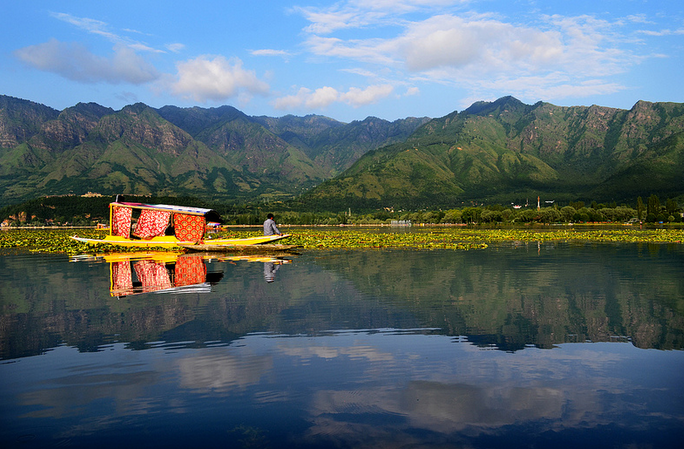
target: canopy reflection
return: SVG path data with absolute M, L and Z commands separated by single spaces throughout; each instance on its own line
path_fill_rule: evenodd
M 291 260 L 268 255 L 242 255 L 182 253 L 162 251 L 158 252 L 110 253 L 95 256 L 85 255 L 72 257 L 72 261 L 107 262 L 110 268 L 110 295 L 114 297 L 122 297 L 147 293 L 210 293 L 212 286 L 223 280 L 223 272 L 207 270 L 206 261 L 243 261 L 264 263 L 264 271 L 267 282 L 273 282 L 278 267 Z

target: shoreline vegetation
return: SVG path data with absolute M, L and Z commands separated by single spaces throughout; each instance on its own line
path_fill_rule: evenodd
M 393 227 L 394 232 L 388 232 L 387 227 L 370 226 L 356 227 L 297 227 L 287 242 L 304 250 L 337 249 L 368 249 L 463 250 L 484 249 L 493 244 L 523 244 L 541 242 L 610 243 L 671 244 L 684 244 L 684 227 L 669 225 L 657 227 L 624 226 L 620 228 L 614 226 L 546 226 L 506 228 L 488 228 L 473 226 L 429 226 L 400 229 Z M 0 249 L 23 249 L 31 252 L 76 254 L 115 252 L 135 252 L 141 249 L 106 246 L 91 246 L 71 239 L 75 229 L 38 229 L 14 228 L 0 232 Z M 208 235 L 207 239 L 231 237 L 249 237 L 262 234 L 258 228 L 229 227 Z M 78 236 L 92 238 L 103 238 L 108 231 L 81 228 Z M 282 225 L 282 229 L 288 229 L 288 225 Z M 151 247 L 145 251 L 158 250 Z
M 657 195 L 651 195 L 645 201 L 640 197 L 632 204 L 602 203 L 577 201 L 568 203 L 548 201 L 522 205 L 481 204 L 473 202 L 455 209 L 443 209 L 427 208 L 419 210 L 401 210 L 390 207 L 371 210 L 355 210 L 348 208 L 342 211 L 310 211 L 297 208 L 295 203 L 280 202 L 240 204 L 214 203 L 191 197 L 162 197 L 126 195 L 126 201 L 160 204 L 201 207 L 215 210 L 222 218 L 225 225 L 262 225 L 267 213 L 274 213 L 279 224 L 288 225 L 325 225 L 329 226 L 346 225 L 389 225 L 393 222 L 410 223 L 414 225 L 428 224 L 455 225 L 473 224 L 501 226 L 513 225 L 599 223 L 610 223 L 614 224 L 635 223 L 663 224 L 684 222 L 684 209 L 677 200 L 669 198 L 662 202 Z M 109 203 L 115 200 L 115 196 L 78 196 L 74 195 L 37 198 L 23 203 L 0 208 L 0 227 L 55 226 L 108 226 L 109 216 Z
M 523 243 L 549 241 L 654 243 L 681 244 L 684 240 L 683 210 L 677 201 L 668 198 L 663 204 L 655 194 L 644 200 L 638 198 L 635 205 L 601 204 L 594 202 L 587 206 L 584 202 L 556 203 L 542 207 L 540 203 L 512 206 L 472 204 L 458 209 L 407 211 L 388 208 L 373 211 L 311 212 L 289 209 L 285 203 L 257 204 L 216 204 L 189 197 L 152 197 L 126 196 L 128 201 L 203 207 L 216 210 L 224 220 L 219 232 L 210 232 L 206 238 L 252 237 L 262 233 L 261 226 L 268 212 L 274 213 L 279 227 L 293 234 L 286 243 L 306 249 L 361 249 L 378 248 L 407 249 L 454 249 L 459 250 L 480 249 L 503 242 Z M 25 248 L 32 251 L 74 254 L 101 252 L 140 251 L 134 248 L 88 246 L 69 238 L 74 235 L 90 238 L 102 238 L 108 233 L 109 205 L 115 198 L 104 196 L 62 196 L 41 198 L 0 209 L 0 248 Z

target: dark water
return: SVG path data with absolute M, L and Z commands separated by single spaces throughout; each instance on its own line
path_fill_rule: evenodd
M 0 254 L 0 445 L 21 448 L 68 447 L 225 447 L 248 448 L 314 447 L 625 448 L 679 448 L 684 440 L 684 248 L 680 245 L 574 245 L 556 244 L 491 247 L 480 251 L 359 251 L 309 252 L 280 259 L 213 259 L 70 261 L 65 255 Z

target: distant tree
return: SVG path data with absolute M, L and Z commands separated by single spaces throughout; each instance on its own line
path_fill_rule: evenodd
M 456 209 L 451 209 L 445 212 L 445 214 L 441 221 L 441 222 L 446 223 L 460 223 L 461 221 L 462 215 L 460 210 Z
M 560 212 L 563 220 L 566 222 L 568 222 L 572 221 L 574 216 L 577 212 L 577 211 L 574 207 L 570 206 L 566 206 L 562 208 L 561 208 Z
M 637 216 L 638 220 L 642 220 L 642 218 L 644 211 L 644 204 L 642 199 L 640 195 L 637 199 Z
M 649 217 L 652 216 L 656 218 L 652 220 L 646 220 L 649 221 L 656 221 L 657 217 L 661 214 L 661 206 L 660 201 L 657 195 L 653 194 L 648 198 L 647 209 L 647 213 Z
M 666 201 L 666 203 L 665 207 L 668 215 L 675 215 L 679 208 L 677 202 L 673 200 L 668 198 Z
M 576 215 L 575 213 L 574 220 L 576 221 L 583 222 L 594 221 L 593 209 L 585 208 L 587 207 L 583 207 L 579 209 L 578 209 Z
M 539 215 L 539 221 L 546 223 L 550 223 L 559 222 L 561 219 L 561 213 L 553 207 L 546 208 L 542 208 Z
M 479 222 L 481 215 L 481 209 L 477 207 L 466 207 L 461 211 L 462 216 L 462 220 L 464 223 Z
M 416 212 L 409 214 L 409 215 L 408 219 L 411 220 L 412 223 L 419 223 L 423 222 L 423 216 L 421 212 Z
M 516 222 L 531 222 L 535 220 L 539 215 L 538 211 L 535 209 L 527 209 L 515 211 L 512 216 L 511 221 Z
M 497 223 L 503 221 L 503 220 L 502 212 L 497 210 L 484 210 L 481 214 L 481 221 L 487 223 Z

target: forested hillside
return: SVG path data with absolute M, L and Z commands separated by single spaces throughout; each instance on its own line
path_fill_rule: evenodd
M 233 200 L 248 201 L 290 198 L 346 169 L 364 153 L 389 143 L 403 141 L 427 119 L 408 119 L 392 122 L 374 119 L 346 124 L 321 116 L 270 118 L 249 116 L 230 106 L 215 108 L 180 108 L 171 106 L 155 109 L 141 103 L 127 106 L 118 111 L 92 103 L 81 103 L 61 111 L 28 101 L 0 95 L 0 206 L 46 195 L 83 194 L 90 191 L 102 194 L 173 195 L 190 195 L 211 200 Z
M 466 109 L 429 122 L 418 129 L 406 142 L 387 146 L 367 153 L 348 170 L 310 192 L 301 201 L 316 205 L 327 204 L 331 207 L 405 207 L 458 206 L 472 201 L 504 204 L 534 202 L 539 195 L 545 200 L 633 201 L 637 196 L 647 197 L 652 194 L 673 198 L 684 194 L 684 105 L 676 103 L 651 103 L 640 101 L 630 111 L 596 106 L 586 107 L 561 107 L 541 102 L 528 106 L 510 96 L 493 102 L 479 102 Z
M 294 209 L 338 211 L 353 209 L 449 208 L 480 203 L 519 204 L 534 202 L 539 196 L 544 201 L 631 202 L 655 194 L 667 199 L 684 195 L 684 104 L 638 102 L 629 110 L 592 106 L 559 107 L 542 101 L 530 106 L 508 96 L 493 102 L 477 102 L 465 110 L 436 119 L 408 118 L 392 122 L 372 117 L 345 124 L 323 116 L 251 117 L 232 107 L 207 108 L 166 106 L 157 110 L 139 102 L 117 111 L 92 103 L 81 103 L 61 111 L 24 100 L 0 95 L 0 207 L 43 196 L 87 193 L 198 197 L 210 202 L 250 203 L 295 200 Z

